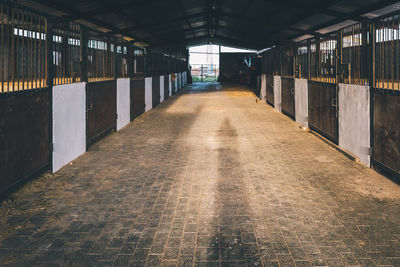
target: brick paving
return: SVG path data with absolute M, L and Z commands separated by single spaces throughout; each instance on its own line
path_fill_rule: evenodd
M 0 265 L 21 266 L 227 266 L 400 266 L 400 186 L 369 169 L 351 161 L 311 134 L 302 130 L 292 121 L 265 104 L 256 103 L 254 95 L 239 87 L 206 84 L 201 92 L 202 85 L 197 85 L 163 103 L 153 110 L 143 115 L 119 132 L 111 134 L 91 147 L 87 153 L 54 175 L 47 174 L 23 187 L 2 204 L 0 210 Z

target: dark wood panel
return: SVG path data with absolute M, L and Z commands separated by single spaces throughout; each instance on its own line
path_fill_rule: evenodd
M 169 75 L 164 75 L 164 98 L 166 101 L 169 97 Z
M 281 80 L 281 98 L 282 112 L 294 120 L 295 118 L 295 82 L 294 78 L 288 78 L 282 77 Z
M 155 76 L 153 77 L 152 78 L 152 108 L 156 107 L 160 102 L 160 78 L 159 76 Z
M 143 79 L 135 80 L 131 79 L 130 85 L 131 105 L 131 120 L 132 120 L 141 114 L 144 113 L 145 109 L 145 80 Z
M 254 91 L 255 95 L 259 98 L 260 97 L 261 87 L 261 76 L 257 76 L 256 87 Z
M 274 106 L 274 77 L 271 75 L 267 75 L 266 78 L 266 99 L 267 103 L 273 106 Z
M 109 81 L 105 81 L 90 83 L 87 84 L 87 140 L 88 140 L 87 144 L 89 145 L 94 142 L 99 138 L 103 136 L 116 128 L 116 80 L 111 80 Z
M 0 192 L 2 192 L 44 169 L 49 167 L 50 155 L 49 146 L 50 142 L 49 129 L 49 93 L 48 89 L 43 89 L 35 91 L 22 92 L 11 95 L 0 95 Z
M 337 85 L 335 84 L 312 81 L 308 81 L 309 119 L 309 124 L 311 129 L 316 131 L 337 144 L 338 142 L 338 130 L 337 97 Z
M 385 167 L 400 175 L 400 95 L 394 95 L 386 93 L 382 90 L 374 93 L 374 154 L 373 152 L 374 159 Z

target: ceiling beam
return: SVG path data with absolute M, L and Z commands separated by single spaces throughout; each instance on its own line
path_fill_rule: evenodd
M 191 31 L 193 35 L 193 37 L 195 37 L 195 33 L 193 29 L 192 28 L 191 24 L 188 19 L 187 16 L 186 10 L 185 9 L 183 5 L 181 0 L 176 0 L 178 6 L 181 11 L 182 14 L 184 18 L 186 23 Z
M 122 9 L 127 9 L 137 7 L 143 7 L 151 5 L 154 5 L 155 3 L 164 2 L 165 0 L 140 1 L 136 0 L 135 2 L 134 0 L 128 3 L 123 3 L 107 2 L 105 3 L 101 1 L 98 1 L 99 5 L 100 6 L 90 11 L 75 13 L 77 14 L 70 14 L 66 16 L 67 18 L 72 19 L 85 19 L 85 17 L 89 16 L 89 17 L 97 15 L 102 15 L 111 13 L 115 12 L 117 13 Z
M 365 8 L 363 8 L 349 14 L 349 21 L 352 16 L 357 17 L 361 17 L 361 15 L 389 6 L 393 4 L 398 3 L 398 0 L 383 0 L 381 1 L 376 3 Z M 346 20 L 344 20 L 339 18 L 322 24 L 321 24 L 311 28 L 310 31 L 316 31 L 342 22 Z M 300 37 L 303 34 L 301 34 L 292 38 L 292 39 Z M 365 17 L 364 17 L 362 17 L 365 22 L 369 19 Z
M 199 12 L 190 15 L 178 17 L 170 20 L 159 20 L 149 24 L 141 24 L 133 26 L 115 30 L 116 31 L 112 33 L 132 32 L 133 31 L 147 29 L 153 29 L 163 27 L 165 27 L 174 23 L 178 23 L 178 22 L 200 17 L 202 17 L 206 16 L 206 12 Z
M 80 12 L 75 9 L 70 7 L 70 6 L 49 0 L 35 0 L 35 2 L 48 7 L 55 10 L 61 11 L 68 14 L 80 14 Z M 101 20 L 91 17 L 86 17 L 85 19 L 81 19 L 91 24 L 93 24 L 99 27 L 104 28 L 110 31 L 109 33 L 117 30 L 117 28 L 113 25 L 107 23 Z M 134 41 L 147 42 L 139 38 L 133 34 L 123 34 L 127 37 L 134 39 Z

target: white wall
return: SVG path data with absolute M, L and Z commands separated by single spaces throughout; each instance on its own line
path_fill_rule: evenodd
M 171 77 L 171 73 L 169 76 L 169 96 L 173 95 L 172 94 L 172 86 Z
M 67 164 L 81 155 L 86 152 L 86 83 L 76 83 L 72 84 L 55 86 L 52 88 L 53 92 L 52 100 L 53 102 L 52 106 L 53 122 L 53 154 L 52 169 L 53 173 L 57 171 Z
M 308 128 L 308 80 L 306 79 L 297 79 L 296 77 L 295 82 L 295 116 L 296 122 L 301 125 L 300 126 Z
M 146 107 L 145 108 L 145 112 L 150 111 L 148 110 L 152 109 L 152 77 L 146 77 L 145 80 L 145 103 Z
M 165 97 L 164 99 L 164 76 L 160 76 L 159 80 L 160 78 L 160 103 L 164 101 Z
M 281 112 L 281 76 L 274 76 L 274 88 L 273 86 L 274 94 L 274 108 L 280 112 Z
M 260 99 L 262 101 L 266 101 L 266 74 L 262 74 L 261 77 L 261 82 Z
M 130 122 L 130 78 L 120 78 L 122 79 L 117 79 L 117 131 L 124 127 L 125 126 Z
M 339 107 L 339 146 L 352 153 L 358 157 L 363 164 L 370 166 L 370 158 L 369 154 L 370 142 L 370 100 L 369 87 L 356 85 L 340 84 L 339 89 L 338 103 Z

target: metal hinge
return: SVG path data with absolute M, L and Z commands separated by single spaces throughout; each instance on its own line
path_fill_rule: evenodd
M 54 143 L 50 143 L 49 146 L 50 152 L 54 152 Z
M 370 147 L 369 150 L 369 156 L 373 156 L 373 147 Z
M 116 114 L 115 119 L 118 119 L 118 114 Z

